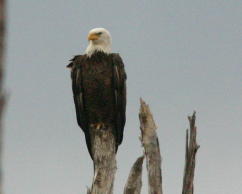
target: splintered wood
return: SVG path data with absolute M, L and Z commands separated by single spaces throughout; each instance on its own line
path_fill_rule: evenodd
M 140 156 L 133 165 L 130 172 L 126 185 L 125 184 L 124 194 L 140 194 L 142 185 L 142 167 L 144 156 Z
M 113 186 L 116 170 L 117 169 L 116 164 L 115 142 L 115 138 L 113 135 L 112 130 L 111 128 L 105 129 L 98 129 L 94 128 L 89 131 L 92 131 L 91 137 L 94 168 L 94 174 L 93 181 L 91 189 L 88 189 L 88 193 L 91 194 L 112 194 L 113 192 Z
M 149 107 L 141 98 L 140 103 L 140 110 L 139 115 L 141 136 L 140 140 L 144 149 L 144 155 L 138 158 L 133 165 L 130 171 L 129 176 L 124 189 L 124 194 L 140 194 L 142 185 L 142 168 L 143 160 L 146 159 L 146 166 L 148 173 L 148 194 L 162 194 L 162 181 L 161 158 L 158 137 L 156 132 L 157 128 Z M 88 189 L 87 194 L 113 194 L 113 187 L 116 170 L 115 138 L 112 132 L 112 129 L 100 130 L 93 128 L 91 131 L 91 137 L 94 168 L 94 175 L 92 187 Z M 194 189 L 193 185 L 195 166 L 195 157 L 199 146 L 196 141 L 196 127 L 195 122 L 196 118 L 195 113 L 192 116 L 188 118 L 190 125 L 190 134 L 187 129 L 186 138 L 186 146 L 185 163 L 182 194 L 193 194 Z
M 144 151 L 146 159 L 146 165 L 148 173 L 149 190 L 149 194 L 162 194 L 162 180 L 161 161 L 161 157 L 160 153 L 159 142 L 156 132 L 157 127 L 156 127 L 152 114 L 148 105 L 141 99 L 140 102 L 141 103 L 140 108 L 139 118 L 140 122 L 141 137 L 141 141 L 144 148 Z
M 186 144 L 185 163 L 184 173 L 183 182 L 183 187 L 182 194 L 193 194 L 194 192 L 194 188 L 193 184 L 194 178 L 195 165 L 196 153 L 200 146 L 198 145 L 196 141 L 197 129 L 195 123 L 196 118 L 196 114 L 194 111 L 193 115 L 188 117 L 188 119 L 190 124 L 190 135 L 188 129 L 187 128 L 186 135 Z

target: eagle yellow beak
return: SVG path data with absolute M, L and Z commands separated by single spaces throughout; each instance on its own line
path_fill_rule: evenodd
M 93 33 L 94 34 L 89 34 L 88 37 L 89 42 L 91 40 L 96 40 L 100 37 L 98 35 Z

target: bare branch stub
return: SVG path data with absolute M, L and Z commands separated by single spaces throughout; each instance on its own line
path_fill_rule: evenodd
M 193 115 L 188 117 L 189 122 L 190 126 L 190 135 L 188 129 L 186 132 L 186 144 L 185 163 L 184 173 L 183 182 L 183 187 L 182 194 L 193 194 L 194 190 L 194 184 L 193 186 L 195 168 L 196 156 L 197 150 L 199 149 L 199 145 L 197 144 L 196 137 L 197 129 L 195 124 L 196 118 L 196 114 L 194 111 Z
M 140 121 L 141 137 L 141 142 L 144 148 L 148 173 L 149 190 L 148 194 L 162 194 L 162 184 L 161 157 L 160 153 L 159 142 L 156 132 L 157 127 L 156 127 L 152 114 L 148 105 L 141 99 L 140 100 L 140 104 L 141 102 L 140 109 L 139 117 Z
M 116 170 L 117 169 L 116 164 L 115 140 L 115 138 L 111 128 L 105 129 L 100 130 L 100 129 L 93 128 L 89 131 L 93 132 L 89 135 L 91 135 L 92 148 L 94 167 L 94 174 L 92 186 L 90 190 L 89 189 L 88 194 L 112 194 L 113 192 L 113 187 Z
M 142 167 L 144 156 L 140 156 L 133 165 L 130 172 L 126 185 L 125 184 L 124 194 L 140 194 L 142 185 Z

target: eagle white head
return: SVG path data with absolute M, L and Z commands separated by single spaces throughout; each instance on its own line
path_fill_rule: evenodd
M 110 53 L 111 51 L 111 36 L 108 30 L 107 30 L 103 28 L 95 28 L 90 31 L 89 30 L 88 37 L 89 44 L 88 47 L 87 47 L 85 52 L 89 57 L 96 51 L 101 51 L 105 53 Z

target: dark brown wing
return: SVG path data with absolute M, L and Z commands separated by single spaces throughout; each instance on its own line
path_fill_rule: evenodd
M 67 67 L 71 68 L 72 88 L 73 92 L 73 96 L 75 105 L 77 122 L 80 127 L 84 132 L 85 134 L 86 142 L 88 149 L 89 153 L 91 156 L 92 158 L 91 149 L 91 144 L 90 140 L 89 127 L 87 115 L 85 112 L 86 112 L 84 99 L 83 97 L 84 93 L 83 92 L 82 71 L 81 62 L 82 64 L 83 58 L 85 56 L 80 55 L 79 56 L 75 56 L 72 60 L 71 58 L 71 62 Z
M 115 102 L 116 122 L 117 146 L 118 145 L 122 144 L 124 127 L 126 120 L 126 78 L 127 78 L 123 62 L 121 58 L 118 54 L 113 54 L 113 74 L 114 90 Z

